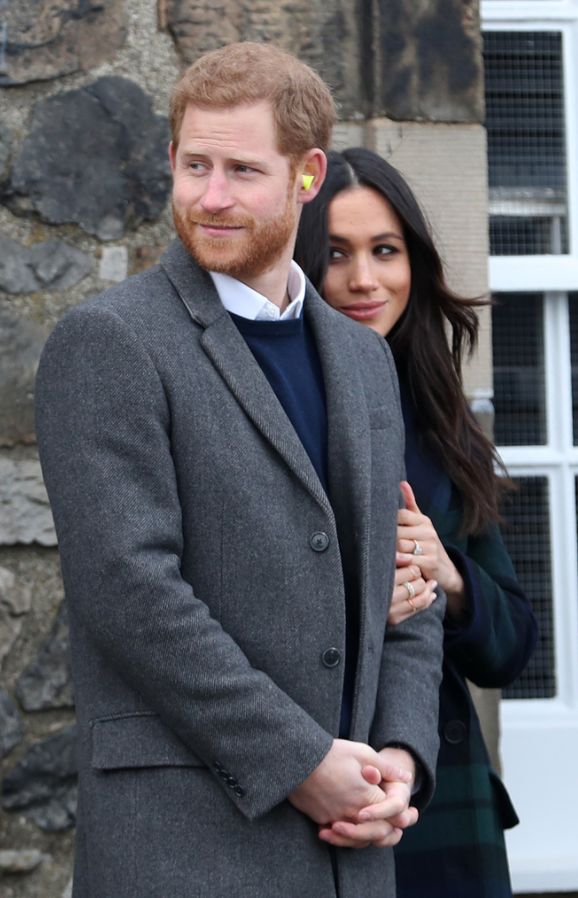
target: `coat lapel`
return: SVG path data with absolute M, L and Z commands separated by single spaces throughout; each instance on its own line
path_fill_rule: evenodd
M 230 390 L 255 425 L 327 513 L 333 515 L 330 503 L 311 461 L 298 436 L 265 376 L 231 318 L 222 305 L 209 275 L 195 263 L 179 241 L 175 241 L 160 262 L 192 319 L 204 328 L 201 344 Z
M 305 309 L 313 328 L 323 370 L 327 402 L 329 455 L 328 462 L 331 503 L 336 516 L 346 571 L 354 577 L 360 596 L 364 595 L 367 579 L 368 548 L 370 517 L 371 451 L 369 413 L 363 398 L 365 394 L 360 373 L 360 364 L 356 349 L 349 337 L 345 323 L 309 287 L 305 305 Z

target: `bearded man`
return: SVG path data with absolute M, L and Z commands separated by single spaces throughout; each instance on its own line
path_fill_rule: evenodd
M 73 897 L 78 898 L 382 898 L 395 895 L 392 849 L 431 795 L 437 743 L 437 694 L 441 660 L 441 602 L 391 631 L 384 629 L 393 582 L 398 484 L 403 475 L 403 431 L 392 362 L 384 340 L 324 305 L 291 259 L 299 215 L 323 182 L 335 108 L 329 90 L 312 70 L 273 46 L 242 42 L 208 54 L 183 73 L 171 99 L 173 208 L 178 238 L 157 265 L 65 315 L 44 350 L 37 381 L 37 429 L 43 469 L 57 528 L 68 608 L 78 720 L 80 793 Z

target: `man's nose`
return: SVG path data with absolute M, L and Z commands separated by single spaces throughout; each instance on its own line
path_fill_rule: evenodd
M 208 176 L 200 202 L 203 209 L 208 212 L 215 213 L 229 208 L 234 204 L 230 193 L 228 181 L 224 174 L 213 170 Z

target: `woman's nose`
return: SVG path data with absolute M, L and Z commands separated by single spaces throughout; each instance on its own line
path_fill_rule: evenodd
M 354 291 L 370 292 L 376 289 L 378 285 L 375 275 L 374 267 L 371 260 L 364 257 L 355 260 L 352 270 L 350 280 L 350 288 Z

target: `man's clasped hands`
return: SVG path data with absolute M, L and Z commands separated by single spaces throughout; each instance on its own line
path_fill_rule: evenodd
M 379 847 L 395 846 L 400 840 L 404 829 L 416 823 L 419 813 L 410 803 L 415 776 L 415 763 L 411 754 L 402 748 L 387 747 L 377 752 L 366 744 L 342 739 L 335 739 L 329 752 L 315 770 L 289 796 L 290 802 L 319 825 L 319 838 L 336 847 L 362 848 L 372 845 Z

